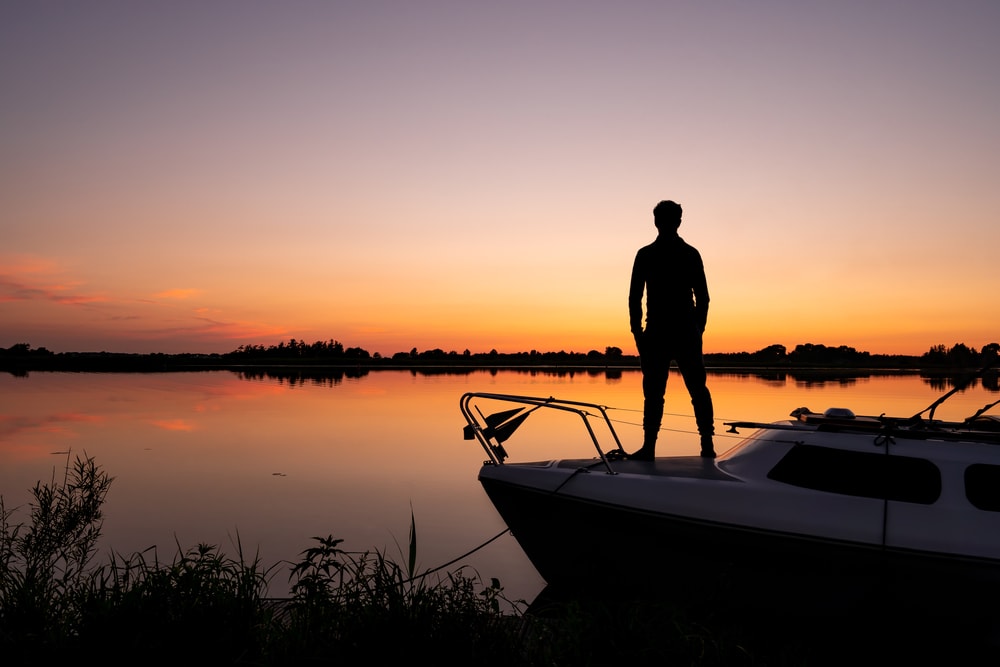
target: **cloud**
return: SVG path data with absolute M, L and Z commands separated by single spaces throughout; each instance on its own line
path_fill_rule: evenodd
M 256 323 L 236 321 L 223 321 L 202 317 L 195 317 L 191 324 L 180 326 L 166 327 L 154 329 L 147 329 L 143 334 L 155 338 L 167 338 L 190 337 L 210 339 L 249 339 L 256 340 L 262 337 L 279 337 L 288 334 L 287 328 Z
M 77 305 L 104 302 L 108 300 L 105 295 L 97 293 L 93 294 L 81 293 L 76 291 L 82 283 L 78 281 L 69 281 L 65 279 L 62 268 L 53 260 L 35 257 L 20 256 L 0 258 L 0 302 L 33 301 L 48 301 L 63 305 Z
M 289 333 L 287 327 L 245 319 L 229 310 L 197 303 L 204 290 L 192 287 L 173 287 L 153 293 L 148 291 L 144 298 L 88 289 L 68 268 L 53 260 L 28 256 L 16 257 L 0 253 L 0 304 L 12 310 L 12 321 L 0 334 L 9 339 L 0 343 L 9 344 L 44 338 L 43 345 L 50 349 L 101 349 L 119 351 L 221 351 L 228 343 L 281 339 Z
M 104 302 L 108 300 L 106 296 L 98 294 L 64 293 L 73 287 L 59 284 L 51 285 L 31 285 L 13 280 L 6 276 L 0 274 L 0 302 L 32 301 L 39 300 L 49 301 L 63 305 L 77 305 Z
M 78 294 L 72 295 L 63 295 L 53 294 L 49 296 L 50 300 L 54 301 L 61 304 L 73 305 L 108 302 L 108 297 L 97 295 L 82 295 Z
M 154 298 L 163 299 L 171 299 L 182 300 L 192 298 L 201 294 L 202 290 L 191 288 L 173 288 L 154 294 Z

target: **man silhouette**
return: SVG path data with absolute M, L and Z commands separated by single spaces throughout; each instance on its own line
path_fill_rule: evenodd
M 707 387 L 702 350 L 702 336 L 706 325 L 709 297 L 702 259 L 699 252 L 677 234 L 682 215 L 682 206 L 672 201 L 661 201 L 653 208 L 654 224 L 659 231 L 655 241 L 637 251 L 632 271 L 628 303 L 631 330 L 640 356 L 644 402 L 643 426 L 644 438 L 642 447 L 627 458 L 652 462 L 664 408 L 664 398 L 671 360 L 676 362 L 691 398 L 701 442 L 701 457 L 714 458 L 714 414 L 711 395 Z M 646 296 L 646 322 L 643 330 L 643 292 Z

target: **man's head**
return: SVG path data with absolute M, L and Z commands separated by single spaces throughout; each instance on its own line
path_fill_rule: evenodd
M 681 223 L 682 213 L 682 207 L 674 201 L 669 200 L 665 200 L 658 203 L 653 209 L 654 217 L 654 223 L 657 229 L 661 231 L 676 231 Z

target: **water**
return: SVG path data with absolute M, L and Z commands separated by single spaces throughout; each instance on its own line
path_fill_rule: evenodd
M 343 547 L 360 551 L 377 548 L 405 563 L 411 511 L 416 521 L 419 565 L 423 570 L 447 563 L 502 532 L 505 528 L 475 478 L 485 455 L 476 441 L 463 441 L 459 398 L 468 390 L 552 397 L 606 404 L 628 451 L 641 442 L 641 375 L 636 371 L 611 372 L 483 371 L 440 373 L 382 370 L 365 373 L 328 373 L 311 378 L 223 371 L 152 374 L 31 373 L 27 378 L 0 374 L 0 491 L 8 508 L 27 502 L 31 485 L 61 472 L 69 456 L 91 455 L 114 479 L 107 501 L 99 561 L 112 550 L 124 554 L 154 548 L 161 561 L 204 542 L 235 556 L 238 542 L 247 558 L 258 555 L 265 565 L 295 560 L 316 535 L 344 538 Z M 794 408 L 847 407 L 860 414 L 907 416 L 924 409 L 951 386 L 914 375 L 888 375 L 835 379 L 712 373 L 709 379 L 717 414 L 717 450 L 724 453 L 739 437 L 724 433 L 723 420 L 781 420 Z M 459 562 L 485 578 L 498 577 L 510 597 L 531 600 L 545 586 L 509 534 Z M 580 421 L 556 423 L 540 418 L 538 428 L 526 426 L 506 445 L 513 461 L 594 453 L 581 438 Z M 695 454 L 698 447 L 690 405 L 679 376 L 671 375 L 659 454 Z M 963 418 L 999 397 L 994 391 L 962 391 L 936 410 L 939 418 Z M 281 567 L 271 582 L 271 594 L 287 594 L 287 569 Z

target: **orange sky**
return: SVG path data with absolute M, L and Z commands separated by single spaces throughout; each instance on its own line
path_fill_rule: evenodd
M 935 8 L 911 3 L 839 3 L 819 9 L 791 2 L 689 4 L 628 2 L 598 7 L 576 3 L 313 3 L 186 2 L 132 5 L 96 0 L 85 7 L 6 3 L 0 8 L 0 85 L 5 92 L 0 139 L 0 348 L 22 342 L 56 351 L 225 352 L 247 343 L 332 339 L 387 355 L 411 349 L 585 351 L 616 345 L 632 353 L 626 306 L 628 275 L 636 249 L 653 239 L 651 208 L 666 197 L 685 206 L 681 235 L 703 254 L 712 297 L 706 351 L 752 351 L 774 343 L 847 345 L 876 353 L 920 354 L 935 344 L 980 346 L 1000 340 L 998 195 L 1000 4 L 962 0 Z

